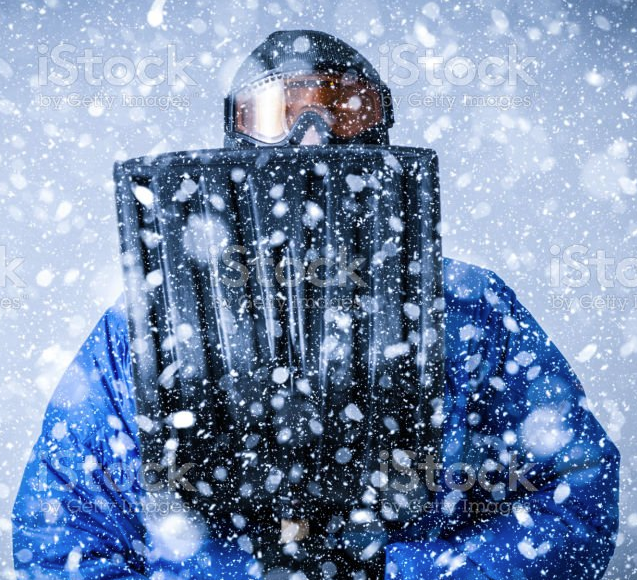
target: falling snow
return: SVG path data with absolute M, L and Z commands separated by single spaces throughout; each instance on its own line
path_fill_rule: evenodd
M 0 327 L 5 365 L 0 455 L 0 578 L 41 577 L 40 564 L 72 578 L 142 576 L 159 580 L 210 576 L 267 578 L 263 562 L 295 562 L 288 580 L 303 580 L 305 547 L 323 542 L 322 578 L 346 577 L 376 580 L 368 571 L 386 558 L 386 578 L 482 577 L 597 578 L 615 549 L 605 580 L 623 580 L 636 574 L 637 500 L 631 458 L 635 456 L 634 383 L 637 342 L 635 105 L 635 11 L 631 2 L 411 3 L 240 0 L 210 5 L 149 0 L 138 4 L 113 1 L 82 9 L 71 2 L 10 3 L 0 10 L 0 116 L 2 123 Z M 368 58 L 392 91 L 395 122 L 390 143 L 417 149 L 418 155 L 381 146 L 372 161 L 353 162 L 342 152 L 293 162 L 265 155 L 227 157 L 222 178 L 204 169 L 223 142 L 223 102 L 239 64 L 269 32 L 296 28 L 325 30 L 343 38 Z M 127 184 L 135 216 L 114 205 L 113 163 L 135 158 L 139 176 Z M 297 523 L 265 545 L 256 529 L 274 513 L 280 519 L 311 520 L 309 542 Z M 440 453 L 442 492 L 426 489 L 423 464 L 428 446 Z M 438 234 L 445 250 L 444 295 L 431 297 Z M 387 545 L 386 522 L 413 535 L 417 521 L 419 540 Z M 433 174 L 439 171 L 442 220 L 432 224 Z M 541 486 L 531 493 L 508 489 L 510 471 Z M 72 66 L 55 66 L 51 50 L 70 41 Z M 296 59 L 314 54 L 306 32 L 291 44 Z M 123 223 L 136 231 L 136 246 L 124 248 L 117 234 Z M 363 95 L 349 95 L 342 106 L 365 117 Z M 155 457 L 146 471 L 140 470 L 142 446 L 150 442 Z M 89 50 L 101 60 L 87 69 L 78 66 Z M 408 198 L 401 189 L 416 182 L 421 196 Z M 622 472 L 617 486 L 615 443 L 622 453 Z M 619 531 L 612 529 L 617 494 L 620 502 Z M 259 276 L 241 287 L 242 268 Z M 306 291 L 311 277 L 332 281 Z M 445 367 L 436 357 L 444 337 Z M 145 83 L 139 61 L 150 59 Z M 437 149 L 423 165 L 423 148 Z M 186 63 L 174 79 L 173 61 Z M 171 151 L 187 151 L 176 163 Z

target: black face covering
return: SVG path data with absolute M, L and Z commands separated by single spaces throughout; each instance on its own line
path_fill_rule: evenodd
M 237 71 L 230 92 L 225 102 L 225 147 L 235 149 L 262 146 L 284 146 L 300 144 L 306 132 L 313 126 L 318 135 L 320 144 L 362 144 L 389 145 L 388 129 L 393 125 L 393 112 L 390 92 L 372 65 L 356 50 L 333 36 L 317 31 L 300 30 L 275 32 L 256 48 Z M 319 109 L 325 109 L 324 102 L 312 104 L 312 95 L 286 92 L 270 98 L 267 111 L 259 110 L 262 105 L 257 99 L 242 102 L 241 96 L 249 87 L 267 85 L 271 79 L 289 78 L 295 75 L 323 77 L 322 93 L 317 90 L 317 98 L 331 99 L 328 113 L 318 113 Z M 267 139 L 250 129 L 242 119 L 248 118 L 253 121 L 260 116 L 268 123 L 283 123 L 280 138 Z M 363 103 L 361 110 L 350 107 L 352 99 Z M 272 101 L 281 98 L 280 111 Z M 300 99 L 305 99 L 302 107 L 299 103 Z M 329 82 L 335 80 L 336 88 Z M 326 97 L 326 91 L 333 94 Z

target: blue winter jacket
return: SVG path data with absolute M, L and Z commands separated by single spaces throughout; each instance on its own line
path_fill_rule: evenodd
M 443 473 L 451 472 L 450 483 L 455 482 L 453 465 L 461 461 L 491 471 L 515 461 L 509 486 L 474 485 L 467 491 L 440 489 L 440 509 L 423 512 L 422 522 L 399 538 L 391 538 L 386 550 L 386 578 L 405 579 L 500 580 L 601 579 L 612 555 L 618 522 L 619 453 L 587 407 L 584 391 L 565 359 L 513 293 L 497 276 L 485 269 L 445 259 L 444 272 L 446 311 L 446 392 L 444 404 Z M 124 305 L 121 299 L 98 323 L 62 379 L 47 409 L 41 433 L 26 468 L 14 508 L 13 533 L 15 568 L 26 578 L 120 579 L 127 578 L 250 578 L 254 570 L 250 555 L 236 545 L 197 536 L 194 541 L 188 529 L 170 529 L 169 540 L 153 544 L 152 535 L 146 534 L 139 507 L 142 491 L 133 469 L 139 465 L 139 448 Z M 431 531 L 435 517 L 444 521 L 432 538 Z

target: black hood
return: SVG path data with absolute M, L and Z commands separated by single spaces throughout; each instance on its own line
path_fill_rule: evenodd
M 271 74 L 291 72 L 352 72 L 379 87 L 382 95 L 384 115 L 383 123 L 352 139 L 341 141 L 334 139 L 329 142 L 336 144 L 343 143 L 389 145 L 388 130 L 394 123 L 391 93 L 372 64 L 356 50 L 341 40 L 327 33 L 311 30 L 274 31 L 250 54 L 237 70 L 225 103 L 225 146 L 231 148 L 243 148 L 252 147 L 259 144 L 251 139 L 233 131 L 232 121 L 233 109 L 233 96 L 242 88 Z

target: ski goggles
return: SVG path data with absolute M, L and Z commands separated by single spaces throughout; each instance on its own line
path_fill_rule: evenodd
M 325 123 L 337 138 L 349 139 L 387 121 L 384 104 L 387 90 L 384 85 L 379 86 L 357 76 L 345 74 L 315 72 L 270 75 L 239 90 L 229 100 L 231 124 L 231 130 L 261 142 L 271 144 L 283 141 L 288 137 L 300 117 L 306 113 L 316 113 Z

